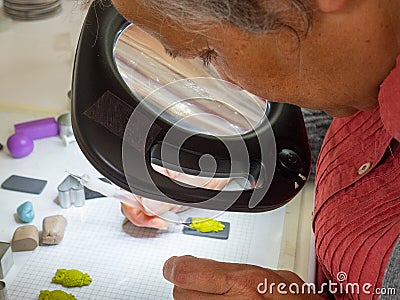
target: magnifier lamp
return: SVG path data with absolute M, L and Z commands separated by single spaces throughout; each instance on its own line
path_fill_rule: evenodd
M 79 38 L 74 67 L 72 93 L 72 121 L 75 137 L 84 154 L 97 170 L 118 186 L 140 196 L 160 201 L 201 208 L 247 212 L 258 212 L 272 210 L 285 204 L 297 194 L 304 185 L 310 169 L 310 152 L 304 123 L 300 108 L 287 104 L 269 102 L 219 78 L 218 74 L 211 66 L 205 67 L 200 59 L 188 60 L 170 57 L 159 42 L 138 27 L 124 19 L 109 2 L 100 6 L 93 4 L 89 10 Z M 178 181 L 159 172 L 159 168 L 186 174 L 192 183 Z M 225 182 L 217 188 L 191 184 L 213 179 Z

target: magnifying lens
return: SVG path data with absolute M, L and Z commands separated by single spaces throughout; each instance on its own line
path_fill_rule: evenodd
M 269 102 L 221 79 L 212 66 L 205 67 L 200 59 L 183 59 L 170 57 L 158 41 L 138 27 L 126 21 L 109 2 L 101 6 L 91 6 L 82 29 L 75 58 L 72 92 L 72 120 L 75 137 L 84 154 L 97 170 L 118 186 L 140 196 L 169 203 L 209 209 L 251 212 L 268 211 L 284 205 L 298 193 L 304 185 L 310 169 L 310 152 L 304 123 L 300 108 L 287 104 Z

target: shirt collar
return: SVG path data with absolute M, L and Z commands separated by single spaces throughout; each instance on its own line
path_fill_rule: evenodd
M 400 141 L 400 55 L 397 59 L 396 67 L 392 70 L 388 76 L 381 85 L 378 99 L 379 101 L 381 119 L 385 127 L 389 134 L 395 138 L 396 140 Z

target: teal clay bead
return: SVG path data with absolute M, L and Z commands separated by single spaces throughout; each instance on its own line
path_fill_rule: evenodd
M 31 223 L 34 218 L 34 212 L 32 203 L 30 201 L 26 201 L 17 208 L 17 214 L 20 220 L 25 223 Z

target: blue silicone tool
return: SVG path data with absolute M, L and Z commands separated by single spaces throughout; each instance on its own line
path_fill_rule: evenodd
M 20 220 L 25 223 L 31 223 L 34 218 L 34 214 L 33 205 L 30 201 L 26 201 L 17 208 L 17 214 Z

